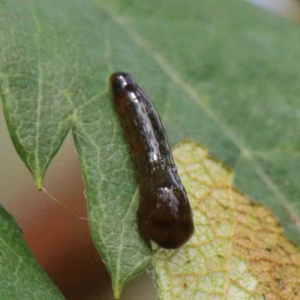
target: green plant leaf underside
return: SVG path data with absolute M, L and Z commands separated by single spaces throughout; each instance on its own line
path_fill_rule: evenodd
M 159 0 L 147 1 L 95 0 L 91 1 L 1 0 L 0 5 L 0 62 L 1 96 L 9 131 L 17 151 L 34 177 L 37 187 L 41 189 L 43 174 L 69 131 L 73 132 L 85 183 L 88 200 L 88 213 L 93 239 L 111 275 L 116 298 L 120 293 L 125 283 L 145 269 L 151 261 L 151 251 L 136 232 L 135 214 L 138 198 L 132 164 L 118 119 L 113 109 L 107 86 L 109 74 L 115 71 L 129 71 L 152 98 L 165 126 L 171 146 L 185 138 L 190 138 L 205 145 L 211 153 L 229 165 L 234 170 L 236 186 L 255 200 L 260 200 L 271 209 L 281 222 L 289 238 L 300 245 L 300 155 L 300 141 L 299 124 L 300 65 L 296 63 L 300 55 L 299 43 L 300 35 L 298 26 L 240 0 L 211 0 L 199 1 Z
M 34 299 L 40 300 L 41 299 L 64 299 L 60 292 L 54 285 L 35 260 L 22 237 L 22 233 L 18 226 L 11 216 L 0 206 L 0 287 L 0 299 L 4 300 L 17 299 L 31 300 Z

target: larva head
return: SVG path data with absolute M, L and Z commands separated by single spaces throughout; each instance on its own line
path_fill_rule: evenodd
M 123 97 L 126 92 L 126 88 L 128 88 L 130 86 L 134 85 L 134 81 L 130 74 L 123 72 L 115 72 L 117 73 L 113 73 L 110 77 L 110 84 L 113 96 L 116 97 Z
M 162 247 L 168 249 L 175 249 L 181 246 L 186 242 L 187 242 L 193 233 L 194 228 L 191 209 L 184 188 L 181 186 L 157 187 L 151 190 L 147 189 L 149 193 L 141 193 L 141 201 L 138 213 L 138 225 L 140 231 L 144 237 L 152 240 Z

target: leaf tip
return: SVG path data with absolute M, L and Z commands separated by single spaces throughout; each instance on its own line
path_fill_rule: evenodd
M 122 290 L 120 289 L 116 289 L 118 290 L 114 289 L 113 293 L 114 291 L 114 298 L 117 299 L 115 300 L 120 299 L 121 294 Z
M 42 190 L 43 180 L 41 177 L 36 177 L 38 178 L 34 178 L 34 181 L 35 185 L 40 192 Z
M 120 299 L 121 295 L 124 285 L 122 284 L 113 284 L 113 291 L 114 297 L 116 300 Z

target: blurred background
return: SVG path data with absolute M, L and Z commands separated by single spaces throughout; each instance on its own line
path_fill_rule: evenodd
M 102 299 L 109 300 L 113 299 L 110 281 L 109 277 L 90 238 L 88 223 L 86 219 L 86 200 L 84 196 L 84 188 L 73 141 L 70 134 L 65 141 L 62 148 L 51 164 L 45 178 L 44 185 L 45 190 L 40 192 L 36 190 L 30 174 L 15 151 L 10 139 L 3 116 L 2 106 L 0 112 L 0 134 L 1 138 L 0 155 L 0 202 L 14 217 L 22 229 L 26 241 L 37 260 L 68 299 Z M 145 299 L 153 300 L 157 298 L 151 277 L 144 273 L 125 288 L 122 299 L 126 300 Z M 255 4 L 292 19 L 296 22 L 300 22 L 300 1 L 294 0 L 250 0 Z
M 300 22 L 300 1 L 298 0 L 250 0 L 250 3 L 251 2 L 269 10 L 273 11 L 273 12 L 287 17 L 297 22 Z

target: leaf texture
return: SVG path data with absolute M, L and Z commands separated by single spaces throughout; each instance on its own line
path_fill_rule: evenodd
M 191 240 L 178 250 L 169 251 L 159 248 L 153 244 L 154 252 L 154 264 L 160 299 L 221 299 L 258 300 L 268 299 L 285 300 L 298 299 L 300 295 L 300 280 L 298 275 L 300 270 L 300 250 L 283 236 L 282 229 L 268 209 L 261 205 L 254 203 L 232 186 L 232 173 L 219 162 L 209 157 L 206 150 L 192 141 L 180 143 L 174 151 L 174 157 L 177 164 L 179 173 L 186 188 L 193 209 L 195 225 L 195 233 Z

